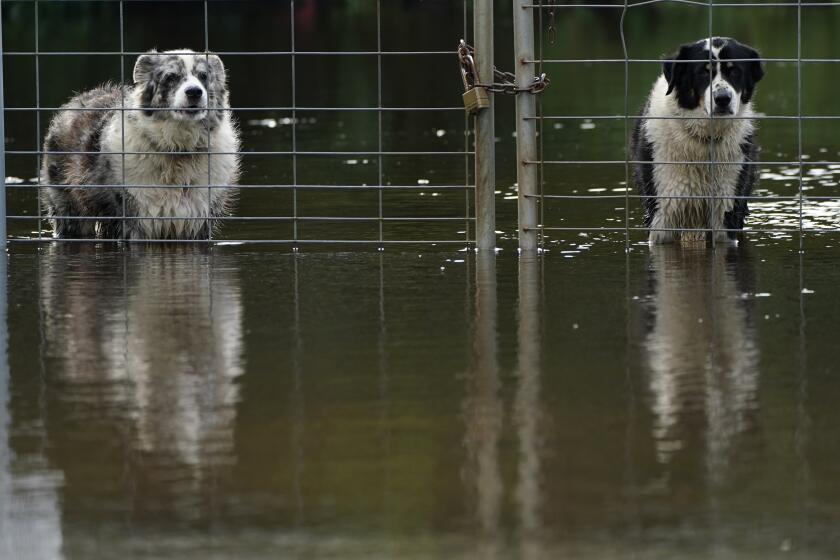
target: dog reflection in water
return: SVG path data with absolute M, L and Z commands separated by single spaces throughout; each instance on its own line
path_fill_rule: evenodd
M 40 278 L 42 337 L 52 384 L 62 387 L 55 393 L 60 404 L 53 416 L 56 420 L 53 447 L 67 452 L 67 465 L 61 465 L 65 472 L 92 477 L 99 476 L 96 467 L 83 467 L 81 458 L 108 448 L 124 449 L 127 457 L 145 457 L 137 463 L 128 459 L 131 470 L 161 469 L 136 476 L 145 480 L 163 479 L 191 485 L 200 481 L 204 472 L 229 462 L 233 452 L 233 426 L 238 390 L 235 378 L 241 374 L 242 330 L 242 306 L 236 271 L 213 266 L 211 254 L 202 247 L 181 246 L 133 248 L 129 256 L 88 246 L 72 247 L 55 245 L 41 255 Z M 179 489 L 178 499 L 190 494 Z M 107 476 L 109 465 L 102 466 Z
M 705 464 L 713 476 L 723 475 L 735 449 L 736 438 L 750 427 L 758 404 L 757 395 L 759 382 L 758 359 L 749 298 L 742 297 L 752 291 L 752 269 L 747 246 L 709 252 L 705 247 L 650 246 L 650 276 L 652 283 L 651 317 L 644 344 L 654 422 L 653 435 L 659 462 L 668 463 L 685 447 L 705 444 Z

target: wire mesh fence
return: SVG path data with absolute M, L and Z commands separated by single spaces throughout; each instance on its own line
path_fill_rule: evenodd
M 120 235 L 63 236 L 65 241 L 134 241 L 125 232 L 125 223 L 173 221 L 206 222 L 199 239 L 141 239 L 147 241 L 184 241 L 306 244 L 335 243 L 382 245 L 406 243 L 473 245 L 475 237 L 473 207 L 474 159 L 470 119 L 463 115 L 463 107 L 451 104 L 457 95 L 425 94 L 418 86 L 427 72 L 445 68 L 456 92 L 459 84 L 450 47 L 471 32 L 472 2 L 464 0 L 425 17 L 438 17 L 445 9 L 447 45 L 432 45 L 392 26 L 396 9 L 381 0 L 372 1 L 359 16 L 367 27 L 349 47 L 319 36 L 312 11 L 329 12 L 318 1 L 254 2 L 195 0 L 173 3 L 138 0 L 10 0 L 4 3 L 7 21 L 10 15 L 29 25 L 16 27 L 3 52 L 5 80 L 16 84 L 3 109 L 13 134 L 6 145 L 9 240 L 23 242 L 53 240 L 50 220 L 102 223 L 102 215 L 47 215 L 37 193 L 45 189 L 44 159 L 51 156 L 98 157 L 101 151 L 44 149 L 47 124 L 60 112 L 103 112 L 98 107 L 60 107 L 72 92 L 92 88 L 99 82 L 56 78 L 75 64 L 97 67 L 99 80 L 131 84 L 134 62 L 156 44 L 144 44 L 142 27 L 153 17 L 160 17 L 161 28 L 173 28 L 165 12 L 177 8 L 178 24 L 191 27 L 183 38 L 193 40 L 196 61 L 219 55 L 228 69 L 231 98 L 230 111 L 241 129 L 242 151 L 201 147 L 179 151 L 135 149 L 125 143 L 126 116 L 144 111 L 127 103 L 125 92 L 116 109 L 123 137 L 120 148 L 111 154 L 122 158 L 122 175 L 115 181 L 81 181 L 86 191 L 160 190 L 161 184 L 133 182 L 126 174 L 126 156 L 177 158 L 204 155 L 207 171 L 202 181 L 189 185 L 163 185 L 168 189 L 192 189 L 205 193 L 207 209 L 215 191 L 230 188 L 210 173 L 211 160 L 228 155 L 241 157 L 242 177 L 238 187 L 239 203 L 230 215 L 184 214 L 177 216 L 132 213 L 123 200 L 121 212 L 103 217 L 124 224 Z M 70 12 L 85 31 L 108 37 L 85 42 L 112 48 L 77 48 L 66 37 L 54 37 L 56 22 Z M 231 33 L 247 35 L 249 30 L 227 21 L 238 10 L 251 26 L 262 11 L 271 24 L 274 40 L 231 40 Z M 98 29 L 89 28 L 104 18 L 109 24 Z M 417 95 L 402 95 L 402 89 L 412 89 Z M 170 112 L 170 106 L 150 110 Z
M 539 207 L 530 223 L 520 224 L 520 247 L 527 246 L 530 234 L 543 249 L 559 236 L 600 232 L 622 235 L 628 246 L 652 229 L 640 222 L 642 205 L 650 197 L 638 192 L 633 182 L 633 167 L 653 163 L 632 157 L 629 141 L 633 127 L 639 119 L 696 120 L 692 115 L 655 116 L 639 114 L 664 62 L 684 63 L 665 54 L 692 40 L 728 36 L 747 41 L 762 53 L 757 60 L 767 67 L 767 79 L 759 87 L 755 102 L 760 112 L 746 117 L 730 116 L 725 118 L 756 121 L 758 145 L 764 146 L 757 161 L 728 161 L 715 158 L 714 137 L 710 135 L 708 157 L 656 161 L 657 166 L 699 167 L 753 166 L 760 177 L 757 189 L 748 196 L 695 194 L 659 195 L 658 199 L 747 200 L 755 202 L 743 232 L 800 237 L 807 233 L 840 232 L 840 221 L 832 218 L 837 209 L 836 175 L 840 166 L 833 125 L 838 119 L 837 108 L 823 92 L 831 81 L 831 70 L 840 59 L 827 38 L 840 7 L 837 2 L 722 2 L 683 0 L 646 0 L 638 2 L 565 2 L 558 0 L 522 2 L 519 16 L 536 28 L 535 55 L 524 61 L 557 81 L 577 86 L 551 89 L 540 98 L 534 114 L 524 114 L 521 119 L 535 123 L 533 135 L 538 156 L 525 158 L 520 164 L 537 169 L 528 185 L 520 172 L 520 203 L 534 201 Z M 614 36 L 601 38 L 618 48 L 601 48 L 596 39 L 576 31 L 572 26 L 593 29 L 592 21 L 610 22 L 598 27 L 615 29 Z M 739 232 L 743 230 L 704 228 L 658 228 L 663 231 L 696 232 Z M 774 22 L 765 33 L 761 28 L 769 19 Z M 585 47 L 575 47 L 574 41 L 584 39 Z M 805 24 L 814 36 L 809 42 Z
M 42 173 L 46 127 L 72 93 L 106 81 L 131 82 L 133 62 L 153 46 L 193 46 L 196 60 L 218 54 L 230 71 L 231 111 L 242 130 L 241 151 L 212 150 L 207 160 L 235 153 L 243 161 L 238 204 L 230 215 L 184 214 L 173 221 L 206 222 L 204 243 L 340 243 L 374 245 L 411 243 L 476 245 L 475 168 L 472 122 L 454 102 L 460 86 L 453 62 L 456 40 L 472 36 L 473 1 L 446 3 L 445 13 L 421 6 L 416 13 L 446 28 L 431 41 L 416 33 L 392 4 L 372 0 L 354 22 L 361 27 L 356 40 L 335 39 L 310 25 L 312 11 L 330 11 L 316 0 L 233 2 L 226 0 L 184 0 L 176 3 L 147 0 L 7 0 L 3 12 L 23 25 L 6 25 L 5 47 L 8 227 L 10 240 L 26 242 L 52 240 L 52 231 L 36 192 L 44 189 Z M 829 86 L 840 52 L 829 45 L 839 2 L 711 2 L 695 0 L 655 0 L 611 2 L 516 1 L 513 10 L 515 35 L 529 26 L 534 49 L 521 51 L 523 37 L 515 38 L 517 81 L 547 73 L 556 85 L 539 96 L 517 96 L 518 106 L 535 105 L 519 114 L 516 145 L 533 144 L 517 158 L 520 174 L 518 191 L 520 241 L 531 235 L 533 245 L 545 248 L 566 232 L 613 232 L 629 243 L 650 231 L 641 219 L 645 198 L 632 184 L 633 167 L 647 162 L 632 158 L 626 143 L 666 52 L 691 39 L 729 35 L 757 46 L 769 73 L 757 95 L 758 114 L 746 117 L 758 124 L 759 159 L 746 162 L 717 161 L 711 141 L 708 158 L 660 161 L 656 165 L 723 167 L 735 165 L 753 167 L 761 177 L 758 190 L 744 197 L 754 208 L 743 231 L 785 235 L 840 231 L 840 222 L 830 218 L 837 211 L 840 153 L 835 144 L 840 120 Z M 85 191 L 159 189 L 161 185 L 136 183 L 122 177 L 114 182 L 88 181 Z M 54 23 L 69 14 L 88 22 L 78 37 L 63 35 Z M 120 157 L 201 155 L 202 150 L 158 153 L 121 146 Z M 202 182 L 187 187 L 212 195 L 228 186 L 208 173 Z M 162 215 L 138 215 L 123 206 L 113 221 L 161 221 Z M 121 120 L 138 109 L 126 106 L 124 97 L 117 110 Z M 770 14 L 766 32 L 753 18 L 756 13 Z M 703 193 L 659 198 L 714 200 Z M 69 216 L 70 222 L 100 221 L 100 216 Z M 73 150 L 72 156 L 97 156 L 87 150 Z M 152 20 L 159 31 L 138 30 Z M 73 107 L 73 112 L 100 111 L 93 107 Z M 697 118 L 645 116 L 647 120 Z M 707 231 L 702 228 L 674 228 L 678 231 Z M 167 35 L 177 28 L 184 40 Z M 86 69 L 73 75 L 74 64 Z M 177 5 L 177 17 L 166 16 Z

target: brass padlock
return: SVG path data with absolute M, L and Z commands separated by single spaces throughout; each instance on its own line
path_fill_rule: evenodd
M 467 54 L 464 58 L 464 63 L 461 64 L 462 79 L 465 90 L 463 97 L 464 107 L 468 114 L 472 115 L 483 109 L 490 107 L 490 102 L 488 94 L 485 88 L 480 86 L 476 87 L 480 82 L 474 60 L 472 55 Z M 470 76 L 466 72 L 468 67 L 473 81 L 471 83 Z
M 482 109 L 488 108 L 490 105 L 489 97 L 485 89 L 481 87 L 475 87 L 463 93 L 463 100 L 465 109 L 471 116 Z

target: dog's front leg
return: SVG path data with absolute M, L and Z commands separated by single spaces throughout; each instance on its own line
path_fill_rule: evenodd
M 709 233 L 709 238 L 714 240 L 715 243 L 724 243 L 728 241 L 730 235 L 725 230 L 726 226 L 725 213 L 727 204 L 731 202 L 721 199 L 717 199 L 712 202 L 710 211 L 709 211 L 707 227 L 711 230 Z
M 665 214 L 660 210 L 653 218 L 650 225 L 649 242 L 651 244 L 669 244 L 675 242 L 675 235 L 674 226 L 666 221 L 663 216 Z

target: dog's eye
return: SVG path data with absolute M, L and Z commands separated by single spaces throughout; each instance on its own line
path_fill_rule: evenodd
M 208 78 L 208 74 L 206 72 L 202 71 L 196 74 L 197 78 L 202 82 L 206 82 Z
M 163 82 L 168 83 L 173 83 L 177 78 L 177 74 L 171 72 L 167 72 L 163 77 Z

